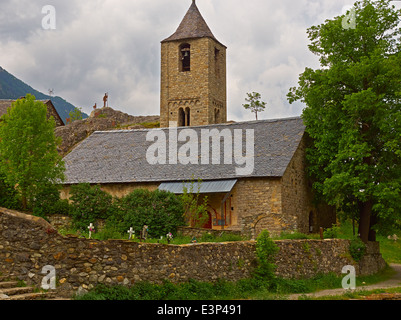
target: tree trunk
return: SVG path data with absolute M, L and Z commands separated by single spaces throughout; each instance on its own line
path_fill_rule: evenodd
M 22 203 L 23 211 L 26 211 L 27 209 L 27 197 L 24 195 L 22 195 Z
M 377 222 L 377 215 L 373 213 L 371 214 L 370 223 L 370 227 L 368 239 L 370 241 L 376 241 L 376 232 L 373 228 L 373 227 Z
M 365 243 L 366 243 L 371 239 L 369 239 L 371 223 L 371 217 L 373 204 L 372 200 L 369 200 L 365 202 L 360 202 L 358 203 L 360 214 L 359 228 L 358 232 L 361 240 Z

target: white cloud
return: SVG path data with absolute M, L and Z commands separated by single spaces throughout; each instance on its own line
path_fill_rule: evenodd
M 2 0 L 0 16 L 0 66 L 43 93 L 54 87 L 55 93 L 90 113 L 95 102 L 101 106 L 104 93 L 108 91 L 110 106 L 134 115 L 159 113 L 160 67 L 160 41 L 174 33 L 192 1 L 140 0 L 131 1 L 121 0 L 105 0 L 75 1 L 54 0 L 52 4 L 57 10 L 57 29 L 53 31 L 41 29 L 42 14 L 40 9 L 47 4 L 45 0 Z M 292 0 L 276 1 L 254 0 L 203 0 L 196 3 L 217 39 L 228 47 L 227 67 L 228 119 L 243 120 L 253 119 L 254 115 L 242 108 L 246 92 L 257 91 L 268 104 L 266 111 L 260 114 L 260 118 L 272 118 L 301 115 L 302 105 L 289 105 L 285 98 L 289 88 L 296 85 L 298 76 L 306 66 L 317 67 L 317 58 L 308 51 L 306 29 L 340 14 L 343 7 L 353 3 L 348 0 L 331 1 L 327 0 Z

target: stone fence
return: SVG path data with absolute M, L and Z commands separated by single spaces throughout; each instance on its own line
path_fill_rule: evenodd
M 127 240 L 114 240 L 102 241 L 61 236 L 53 227 L 43 219 L 7 209 L 0 208 L 0 275 L 4 276 L 15 277 L 40 287 L 44 279 L 49 279 L 45 268 L 52 267 L 55 273 L 57 293 L 61 296 L 68 296 L 83 289 L 89 289 L 99 283 L 130 285 L 138 281 L 146 280 L 159 283 L 166 279 L 172 282 L 182 282 L 191 279 L 206 281 L 212 281 L 222 278 L 233 281 L 250 277 L 256 265 L 255 241 L 249 241 L 218 243 L 200 243 L 184 245 L 175 245 L 140 243 Z M 344 265 L 355 265 L 357 275 L 373 274 L 381 270 L 386 265 L 380 254 L 378 243 L 369 243 L 367 253 L 359 263 L 354 262 L 349 253 L 349 241 L 336 239 L 330 240 L 289 240 L 275 241 L 280 249 L 276 257 L 277 275 L 286 278 L 311 277 L 316 274 L 333 272 L 340 275 Z

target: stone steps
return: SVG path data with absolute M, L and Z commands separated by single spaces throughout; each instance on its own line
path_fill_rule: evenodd
M 50 299 L 54 297 L 54 294 L 50 292 L 38 292 L 34 287 L 26 286 L 17 286 L 21 283 L 19 281 L 7 279 L 8 278 L 0 277 L 0 300 L 29 300 Z

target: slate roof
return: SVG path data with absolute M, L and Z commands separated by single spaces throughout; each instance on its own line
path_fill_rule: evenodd
M 236 174 L 236 168 L 241 167 L 234 160 L 232 164 L 224 164 L 223 156 L 224 152 L 223 143 L 220 144 L 221 164 L 201 164 L 200 160 L 195 164 L 170 164 L 167 153 L 167 164 L 150 164 L 146 157 L 148 148 L 155 145 L 156 140 L 146 141 L 147 134 L 153 130 L 162 131 L 165 135 L 168 143 L 169 139 L 169 128 L 158 129 L 101 131 L 95 132 L 76 147 L 64 158 L 66 169 L 66 179 L 65 184 L 74 184 L 83 182 L 92 183 L 164 182 L 182 181 L 200 178 L 204 181 L 211 180 L 235 179 L 245 177 Z M 305 130 L 302 119 L 298 117 L 284 119 L 255 121 L 227 124 L 218 124 L 205 126 L 176 128 L 178 134 L 185 129 L 193 129 L 197 134 L 200 145 L 201 129 L 216 129 L 220 132 L 224 129 L 229 129 L 234 137 L 234 129 L 243 129 L 243 150 L 245 154 L 245 129 L 254 129 L 254 170 L 248 177 L 282 177 L 300 142 Z M 178 151 L 186 142 L 178 142 L 177 147 Z M 198 153 L 199 159 L 201 154 L 199 145 Z
M 213 39 L 220 43 L 215 37 L 208 26 L 195 3 L 195 1 L 193 0 L 192 4 L 183 19 L 175 33 L 169 37 L 163 40 L 162 42 L 181 40 L 195 38 L 201 38 L 208 37 Z

